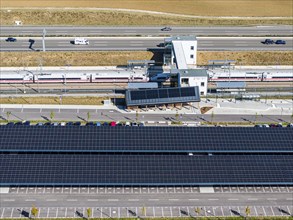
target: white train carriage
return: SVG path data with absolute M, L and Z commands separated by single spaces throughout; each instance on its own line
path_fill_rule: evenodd
M 40 83 L 77 83 L 90 82 L 90 76 L 89 74 L 79 73 L 72 73 L 74 72 L 65 73 L 59 72 L 61 73 L 48 73 L 35 75 L 35 82 Z
M 251 71 L 245 70 L 229 70 L 231 71 L 223 70 L 208 70 L 209 77 L 210 81 L 263 81 L 292 81 L 293 79 L 293 69 L 292 71 L 288 70 L 249 70 Z
M 91 77 L 91 81 L 94 82 L 105 82 L 109 83 L 122 82 L 147 82 L 148 80 L 148 78 L 146 74 L 142 71 L 138 71 L 120 70 L 109 70 L 107 71 L 101 71 L 97 73 L 92 74 Z
M 25 73 L 19 72 L 15 72 L 11 73 L 1 73 L 0 76 L 0 83 L 4 84 L 13 83 L 11 84 L 16 83 L 18 84 L 23 83 L 33 83 L 33 81 L 34 79 L 32 74 Z

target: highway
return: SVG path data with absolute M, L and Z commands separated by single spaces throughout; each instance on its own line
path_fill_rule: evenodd
M 99 37 L 101 38 L 92 37 L 88 38 L 90 45 L 76 45 L 72 44 L 74 38 L 66 37 L 48 38 L 46 40 L 46 50 L 49 51 L 108 51 L 121 50 L 134 51 L 152 49 L 161 49 L 157 46 L 164 41 L 163 37 L 148 38 L 136 37 Z M 286 45 L 266 45 L 261 43 L 261 41 L 265 40 L 265 37 L 246 37 L 242 38 L 234 37 L 198 37 L 198 50 L 209 51 L 248 51 L 252 50 L 265 51 L 271 50 L 280 51 L 292 51 L 293 47 L 293 37 L 284 37 L 281 39 L 286 40 Z M 17 39 L 17 42 L 6 42 L 5 38 L 1 38 L 0 45 L 1 51 L 42 51 L 42 38 L 38 37 L 22 37 Z M 281 38 L 270 38 L 276 40 Z
M 208 36 L 293 36 L 293 31 L 292 26 L 286 25 L 279 25 L 277 26 L 254 26 L 246 27 L 224 26 L 210 26 L 205 27 L 201 26 L 187 27 L 172 27 L 172 31 L 161 31 L 162 26 L 148 27 L 127 26 L 123 27 L 119 26 L 118 27 L 112 26 L 107 27 L 99 26 L 101 27 L 91 26 L 84 27 L 78 26 L 75 27 L 71 26 L 52 26 L 48 27 L 42 26 L 1 26 L 0 36 L 11 36 L 15 37 L 20 36 L 42 36 L 43 30 L 45 27 L 47 36 L 150 36 L 185 35 Z

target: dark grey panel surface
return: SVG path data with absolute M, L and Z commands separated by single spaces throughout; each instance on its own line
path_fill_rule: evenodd
M 203 156 L 173 155 L 124 155 L 64 154 L 0 154 L 0 179 L 1 185 L 111 185 L 236 185 L 293 184 L 293 155 L 225 155 Z
M 245 153 L 250 152 L 274 152 L 278 153 L 283 152 L 293 152 L 293 128 L 269 128 L 217 127 L 116 127 L 89 127 L 85 126 L 57 127 L 17 126 L 0 126 L 0 152 L 101 152 L 187 152 L 241 152 Z
M 126 105 L 129 106 L 155 105 L 158 104 L 179 103 L 196 102 L 200 101 L 200 96 L 198 87 L 194 87 L 190 87 L 166 88 L 151 89 L 135 91 L 136 90 L 127 90 L 125 95 L 126 99 Z

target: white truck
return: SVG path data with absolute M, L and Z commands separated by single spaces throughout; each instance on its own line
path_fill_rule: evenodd
M 89 41 L 87 39 L 83 38 L 75 38 L 74 40 L 74 44 L 77 45 L 89 45 Z

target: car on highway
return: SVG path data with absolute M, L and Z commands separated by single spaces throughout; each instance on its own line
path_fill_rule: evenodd
M 271 39 L 265 39 L 265 40 L 261 42 L 264 44 L 274 44 L 275 42 Z
M 167 27 L 167 26 L 163 28 L 162 27 L 161 31 L 171 31 L 173 29 L 171 27 Z
M 281 44 L 285 45 L 286 43 L 286 41 L 282 40 L 278 40 L 274 43 L 277 44 Z
M 16 42 L 17 40 L 18 39 L 11 37 L 9 37 L 4 41 L 9 42 Z

